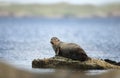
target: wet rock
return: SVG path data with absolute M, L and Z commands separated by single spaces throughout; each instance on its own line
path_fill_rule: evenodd
M 36 61 L 36 59 L 32 61 L 32 67 L 35 68 L 55 68 L 70 69 L 84 69 L 82 70 L 87 69 L 120 69 L 120 67 L 116 65 L 114 65 L 104 61 L 105 60 L 95 59 L 92 58 L 88 60 L 83 62 L 75 60 L 70 59 L 68 58 L 57 56 L 54 57 L 45 59 L 37 59 Z

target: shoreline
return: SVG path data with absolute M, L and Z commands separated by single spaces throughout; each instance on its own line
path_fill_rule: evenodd
M 93 17 L 95 16 L 89 17 L 59 17 L 51 16 L 53 17 L 41 16 L 0 16 L 0 18 L 37 18 L 50 19 L 87 19 L 98 18 L 102 18 L 100 19 L 104 18 L 102 19 L 107 18 L 120 18 L 120 16 L 115 16 L 103 17 Z

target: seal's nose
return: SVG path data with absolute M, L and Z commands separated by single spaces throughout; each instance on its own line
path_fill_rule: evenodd
M 50 41 L 51 44 L 54 44 L 52 43 L 54 42 Z

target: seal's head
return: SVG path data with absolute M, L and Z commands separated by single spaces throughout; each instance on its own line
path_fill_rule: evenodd
M 52 45 L 56 45 L 59 44 L 60 40 L 56 37 L 52 37 L 50 42 Z

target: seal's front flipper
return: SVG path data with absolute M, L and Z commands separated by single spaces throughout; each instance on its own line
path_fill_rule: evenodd
M 57 48 L 56 55 L 54 56 L 58 56 L 59 54 L 59 50 L 61 49 Z

